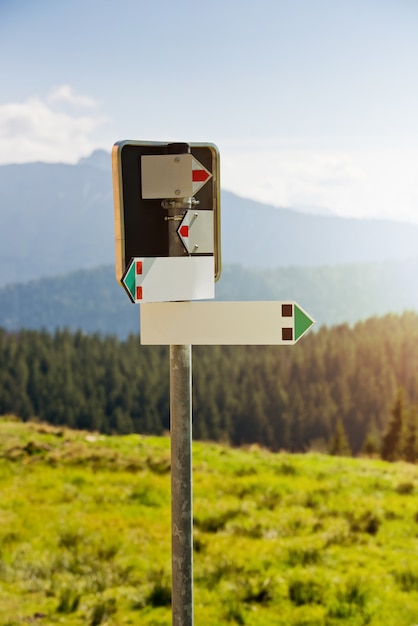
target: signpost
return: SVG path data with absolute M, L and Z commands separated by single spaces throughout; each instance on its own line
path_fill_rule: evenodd
M 221 266 L 220 249 L 220 213 L 219 154 L 216 146 L 210 144 L 160 143 L 125 141 L 113 145 L 112 162 L 115 216 L 116 278 L 123 286 L 132 302 L 163 302 L 214 298 L 214 281 L 219 278 Z M 191 376 L 191 343 L 170 344 L 170 419 L 171 441 L 172 527 L 172 602 L 173 626 L 191 626 L 193 622 L 193 573 L 191 447 L 192 397 Z
M 124 141 L 113 145 L 112 156 L 116 265 L 116 278 L 125 289 L 131 301 L 141 305 L 141 344 L 170 345 L 170 397 L 172 532 L 172 626 L 193 626 L 192 447 L 192 405 L 191 346 L 199 344 L 293 345 L 315 324 L 312 319 L 296 302 L 198 302 L 194 301 L 214 298 L 214 281 L 220 277 L 221 264 L 220 245 L 220 208 L 219 153 L 214 144 L 200 144 Z

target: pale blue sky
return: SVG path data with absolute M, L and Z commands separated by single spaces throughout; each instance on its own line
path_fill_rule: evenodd
M 414 0 L 217 0 L 199 3 L 188 0 L 118 0 L 0 0 L 0 163 L 39 160 L 73 162 L 96 147 L 110 148 L 119 139 L 206 141 L 216 143 L 221 150 L 223 186 L 245 196 L 284 206 L 319 206 L 343 215 L 393 216 L 418 221 L 418 2 Z

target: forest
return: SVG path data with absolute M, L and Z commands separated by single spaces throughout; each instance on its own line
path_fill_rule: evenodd
M 194 346 L 193 351 L 193 433 L 196 440 L 218 441 L 236 446 L 256 443 L 269 449 L 296 452 L 310 450 L 329 451 L 343 440 L 350 453 L 381 452 L 393 460 L 397 457 L 388 439 L 393 438 L 401 459 L 401 439 L 409 432 L 410 460 L 415 460 L 418 405 L 418 315 L 415 311 L 370 318 L 355 325 L 325 326 L 303 338 L 296 346 Z M 54 424 L 112 434 L 161 434 L 169 430 L 169 359 L 167 347 L 141 346 L 137 335 L 130 335 L 124 342 L 114 336 L 59 330 L 54 332 L 27 330 L 12 332 L 0 329 L 0 415 L 15 414 L 26 420 L 37 419 Z

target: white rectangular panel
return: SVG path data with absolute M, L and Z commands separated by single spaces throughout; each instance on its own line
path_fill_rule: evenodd
M 136 275 L 136 287 L 140 289 L 140 297 L 136 297 L 138 302 L 160 302 L 205 299 L 214 298 L 214 257 L 191 257 L 162 257 L 142 258 L 141 274 Z
M 140 335 L 142 344 L 159 345 L 180 345 L 184 344 L 201 345 L 293 345 L 314 321 L 294 302 L 272 302 L 171 302 L 155 304 L 142 304 L 140 311 L 141 324 Z M 301 314 L 303 315 L 304 331 L 298 330 L 295 320 Z
M 192 170 L 192 154 L 181 154 L 177 155 L 141 155 L 141 162 L 142 199 L 164 199 L 190 197 L 194 195 L 193 191 Z

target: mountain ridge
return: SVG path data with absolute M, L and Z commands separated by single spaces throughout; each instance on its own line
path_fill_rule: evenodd
M 346 323 L 352 324 L 370 317 L 418 309 L 418 290 L 410 288 L 418 273 L 418 259 L 411 261 L 394 261 L 378 263 L 315 267 L 294 267 L 263 270 L 235 265 L 226 265 L 216 286 L 216 300 L 294 300 L 316 320 L 316 328 Z M 52 333 L 55 329 L 65 327 L 90 333 L 114 334 L 124 338 L 131 333 L 139 334 L 139 307 L 133 305 L 115 279 L 113 265 L 105 265 L 91 269 L 79 270 L 63 275 L 33 280 L 0 288 L 0 327 L 14 332 L 21 328 L 44 329 Z
M 0 286 L 114 263 L 113 198 L 110 155 L 104 151 L 98 151 L 74 165 L 62 164 L 35 163 L 0 166 Z M 390 259 L 404 259 L 418 257 L 418 225 L 388 220 L 365 220 L 326 215 L 315 215 L 288 208 L 275 207 L 238 196 L 222 189 L 221 223 L 222 261 L 224 265 L 234 264 L 267 269 L 296 266 L 303 267 L 354 263 L 383 262 Z

